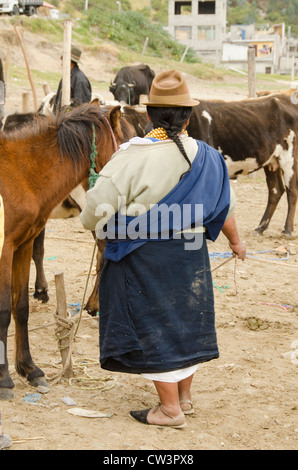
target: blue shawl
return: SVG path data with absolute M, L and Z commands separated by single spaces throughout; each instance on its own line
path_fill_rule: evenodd
M 146 213 L 136 217 L 122 216 L 119 211 L 108 223 L 106 233 L 107 237 L 104 257 L 112 261 L 119 261 L 125 256 L 148 242 L 155 241 L 168 240 L 174 237 L 183 230 L 201 225 L 205 227 L 207 238 L 213 241 L 218 237 L 226 218 L 230 203 L 230 187 L 228 171 L 224 159 L 218 151 L 201 141 L 197 141 L 198 145 L 198 152 L 192 164 L 192 168 L 164 198 Z M 178 216 L 173 216 L 167 211 L 164 221 L 162 206 L 169 208 L 180 208 Z M 134 229 L 138 226 L 139 230 L 137 238 L 133 239 L 129 232 L 130 223 Z M 198 205 L 203 210 L 197 210 Z M 185 206 L 188 210 L 183 212 Z M 114 228 L 109 231 L 109 226 Z

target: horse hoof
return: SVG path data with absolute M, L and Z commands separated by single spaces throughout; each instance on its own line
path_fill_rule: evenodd
M 47 303 L 49 301 L 49 297 L 48 292 L 47 290 L 36 290 L 33 295 L 34 298 L 43 303 Z
M 43 376 L 39 377 L 36 377 L 29 380 L 31 386 L 32 385 L 34 387 L 44 387 L 48 389 L 50 388 L 47 382 Z
M 292 233 L 285 229 L 281 232 L 284 237 L 288 238 L 292 238 Z
M 96 316 L 97 316 L 98 312 L 98 308 L 93 308 L 87 304 L 86 305 L 84 308 L 85 312 L 86 310 L 88 314 L 93 317 Z
M 251 234 L 252 237 L 261 237 L 263 234 L 263 232 L 261 232 L 256 229 L 252 231 Z
M 4 388 L 0 387 L 0 400 L 7 400 L 5 401 L 13 400 L 14 398 L 14 394 L 13 389 L 9 388 Z
M 262 236 L 265 230 L 266 229 L 262 227 L 258 227 L 254 229 L 253 234 L 257 235 Z
M 87 310 L 87 312 L 90 316 L 94 317 L 98 316 L 98 310 Z

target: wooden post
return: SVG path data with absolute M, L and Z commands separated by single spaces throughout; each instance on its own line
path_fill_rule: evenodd
M 9 95 L 8 78 L 9 73 L 10 58 L 11 54 L 11 50 L 10 48 L 7 52 L 6 57 L 4 69 L 4 74 L 5 92 L 5 97 L 6 99 Z
M 64 29 L 64 33 L 63 56 L 63 66 L 62 89 L 62 94 L 61 105 L 62 107 L 69 104 L 71 96 L 71 91 L 70 80 L 71 70 L 70 66 L 71 62 L 71 35 L 72 27 L 71 20 L 67 20 L 63 23 Z
M 46 82 L 42 84 L 43 90 L 46 97 L 50 92 L 50 89 L 48 83 Z
M 150 37 L 146 37 L 142 52 L 142 55 L 144 55 L 148 44 L 149 38 Z
M 251 98 L 255 98 L 256 96 L 256 80 L 255 59 L 255 47 L 253 46 L 249 46 L 248 49 L 248 83 L 249 97 Z
M 65 291 L 64 282 L 64 277 L 63 272 L 56 272 L 55 275 L 56 295 L 57 303 L 57 317 L 61 317 L 61 319 L 67 319 L 68 316 L 67 311 L 67 307 Z M 73 377 L 72 360 L 71 356 L 67 367 L 65 367 L 66 362 L 70 353 L 69 350 L 69 334 L 70 330 L 66 328 L 60 328 L 59 334 L 61 338 L 60 342 L 62 363 L 65 368 L 63 375 L 65 378 L 69 378 Z
M 17 27 L 18 26 L 14 26 L 15 30 L 21 46 L 23 52 L 24 58 L 26 64 L 29 81 L 30 82 L 33 95 L 34 106 L 34 110 L 37 111 L 38 107 L 37 100 L 37 96 L 36 91 L 32 77 L 30 68 L 28 62 L 26 53 L 22 37 Z
M 27 91 L 22 93 L 22 113 L 28 113 L 29 111 L 29 100 L 30 92 Z
M 183 62 L 186 55 L 188 51 L 189 47 L 188 44 L 185 48 L 185 49 L 182 56 L 180 60 L 180 64 L 181 63 Z
M 295 79 L 295 57 L 293 54 L 291 64 L 291 79 L 293 83 Z

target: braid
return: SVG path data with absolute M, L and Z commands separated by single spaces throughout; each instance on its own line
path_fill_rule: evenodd
M 180 180 L 187 173 L 191 170 L 192 164 L 188 157 L 184 148 L 183 144 L 178 135 L 182 131 L 182 127 L 189 117 L 193 108 L 185 107 L 153 107 L 147 106 L 147 111 L 150 118 L 153 124 L 153 128 L 160 127 L 164 128 L 167 133 L 168 137 L 174 141 L 181 153 L 184 158 L 187 162 L 189 166 L 188 170 L 181 175 Z
M 185 174 L 191 171 L 192 165 L 192 164 L 187 155 L 182 142 L 179 137 L 176 131 L 172 128 L 166 129 L 165 127 L 165 129 L 167 132 L 169 138 L 173 140 L 179 149 L 181 153 L 189 165 L 189 167 L 187 171 L 183 173 L 180 177 L 180 181 L 182 179 Z

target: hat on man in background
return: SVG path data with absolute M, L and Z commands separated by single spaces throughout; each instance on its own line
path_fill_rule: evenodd
M 72 46 L 71 49 L 71 61 L 76 62 L 74 63 L 79 63 L 82 52 L 78 47 L 74 46 Z

